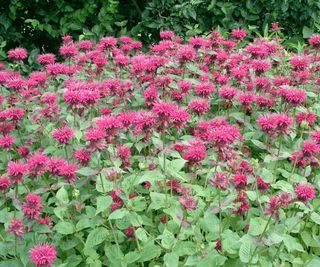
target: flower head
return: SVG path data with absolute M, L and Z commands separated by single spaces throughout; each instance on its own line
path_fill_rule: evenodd
M 298 200 L 303 202 L 307 202 L 309 200 L 316 198 L 316 193 L 314 188 L 311 184 L 307 183 L 300 183 L 302 184 L 298 184 L 295 188 L 295 192 Z
M 55 248 L 53 245 L 49 244 L 41 244 L 32 248 L 29 253 L 30 253 L 30 259 L 35 266 L 40 267 L 50 267 L 54 261 L 57 257 L 57 253 Z

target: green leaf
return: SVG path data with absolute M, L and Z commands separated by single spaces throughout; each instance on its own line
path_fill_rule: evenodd
M 304 250 L 301 244 L 297 242 L 297 239 L 289 235 L 284 235 L 283 241 L 285 246 L 290 254 L 291 252 L 296 251 L 304 252 Z
M 308 38 L 313 34 L 313 30 L 306 26 L 304 26 L 302 31 L 303 35 L 303 38 Z
M 205 226 L 207 227 L 210 232 L 217 235 L 218 237 L 219 231 L 219 220 L 217 216 L 209 209 L 209 210 L 205 212 L 204 219 Z
M 98 192 L 103 193 L 110 192 L 113 188 L 113 183 L 105 178 L 103 174 L 99 174 L 99 176 L 97 176 L 96 185 L 96 189 Z
M 155 210 L 163 208 L 165 205 L 165 201 L 166 199 L 165 194 L 155 192 L 151 192 L 150 194 L 151 200 L 151 204 L 149 205 L 149 209 L 155 209 Z
M 84 167 L 80 169 L 76 172 L 79 174 L 83 176 L 93 176 L 97 174 L 99 172 L 96 170 L 94 170 L 88 167 Z
M 133 263 L 139 260 L 140 256 L 140 252 L 134 251 L 132 251 L 130 252 L 125 255 L 125 258 L 126 262 L 130 264 L 131 263 Z
M 112 219 L 120 219 L 124 217 L 129 214 L 129 211 L 125 209 L 121 208 L 123 209 L 118 209 L 113 212 L 109 215 L 109 219 L 111 220 Z
M 251 140 L 252 143 L 257 147 L 263 150 L 267 149 L 266 148 L 266 145 L 258 140 Z
M 309 262 L 304 266 L 307 267 L 319 267 L 320 265 L 320 258 L 317 256 L 313 256 L 310 262 Z
M 197 252 L 197 248 L 196 244 L 190 241 L 177 241 L 177 243 L 172 250 L 172 252 L 173 252 L 179 256 L 192 255 L 196 254 Z
M 108 232 L 105 228 L 101 227 L 99 227 L 90 232 L 88 236 L 85 244 L 85 248 L 92 248 L 97 245 L 101 244 L 108 236 Z
M 159 246 L 154 245 L 152 241 L 147 243 L 146 243 L 144 247 L 142 248 L 141 252 L 141 256 L 139 260 L 141 262 L 149 261 L 160 256 L 161 254 L 161 250 Z
M 57 223 L 54 228 L 54 230 L 61 234 L 65 235 L 72 234 L 75 232 L 74 226 L 70 222 L 66 222 L 62 221 L 58 223 Z
M 0 267 L 22 267 L 24 266 L 20 260 L 3 260 L 2 262 L 1 260 Z
M 166 229 L 164 229 L 163 233 L 158 237 L 161 238 L 161 244 L 164 248 L 169 249 L 170 249 L 175 245 L 176 241 L 175 237 L 174 236 L 171 232 Z
M 229 253 L 227 254 L 232 254 L 237 255 L 240 247 L 240 239 L 238 234 L 228 229 L 229 230 L 225 230 L 222 235 L 222 246 L 225 251 Z
M 285 192 L 293 193 L 294 192 L 293 187 L 291 184 L 283 180 L 279 180 L 281 181 L 277 181 L 276 184 L 272 184 L 272 187 L 276 189 L 279 189 Z
M 86 228 L 92 227 L 92 223 L 88 218 L 84 218 L 80 220 L 79 220 L 76 225 L 76 231 L 80 231 Z
M 320 215 L 318 213 L 314 212 L 312 212 L 310 217 L 312 221 L 319 225 L 320 225 Z
M 68 193 L 64 187 L 62 187 L 57 191 L 56 196 L 57 200 L 62 204 L 68 204 L 69 202 Z
M 253 236 L 257 236 L 262 234 L 267 224 L 267 220 L 265 220 L 261 218 L 257 217 L 258 218 L 251 218 L 250 220 L 250 224 L 249 231 L 248 233 Z
M 144 242 L 146 242 L 148 239 L 146 233 L 142 228 L 137 228 L 139 229 L 135 230 L 135 234 L 138 239 Z
M 109 196 L 99 196 L 97 199 L 97 208 L 96 215 L 108 209 L 112 202 L 112 198 Z
M 179 263 L 179 256 L 177 254 L 173 253 L 166 253 L 164 256 L 164 262 L 167 267 L 178 267 Z
M 308 247 L 318 247 L 320 246 L 320 242 L 315 238 L 307 231 L 304 231 L 300 234 L 303 241 Z
M 248 239 L 244 239 L 240 247 L 239 254 L 239 255 L 241 262 L 246 263 L 248 263 L 253 255 L 256 245 L 253 244 L 252 240 Z M 257 261 L 252 260 L 252 263 L 254 263 Z

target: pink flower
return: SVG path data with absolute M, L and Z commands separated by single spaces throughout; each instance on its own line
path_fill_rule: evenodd
M 270 135 L 275 135 L 273 134 L 278 133 L 282 134 L 286 133 L 288 129 L 293 123 L 293 122 L 292 118 L 285 114 L 267 114 L 265 115 L 261 115 L 258 119 L 258 124 L 262 130 L 263 131 Z
M 8 135 L 4 136 L 1 136 L 0 139 L 0 148 L 2 148 L 6 150 L 9 150 L 12 146 L 14 144 L 15 140 L 12 136 Z
M 14 184 L 22 182 L 23 178 L 23 177 L 28 171 L 28 166 L 25 164 L 21 162 L 9 162 L 8 166 L 6 171 Z
M 71 184 L 75 182 L 77 177 L 76 178 L 76 173 L 78 169 L 77 165 L 69 163 L 65 163 L 58 167 L 59 168 L 58 171 L 59 176 L 62 176 L 65 180 L 66 182 Z
M 315 143 L 312 141 L 307 140 L 305 141 L 304 142 L 302 148 L 303 155 L 307 157 L 309 157 L 316 154 L 320 152 L 320 146 L 316 143 Z
M 36 221 L 40 224 L 46 225 L 50 228 L 54 227 L 53 226 L 53 225 L 52 221 L 50 217 L 46 215 L 47 216 L 36 218 Z
M 256 180 L 257 182 L 258 189 L 263 192 L 266 192 L 270 184 L 271 183 L 266 182 L 259 176 L 258 175 Z
M 82 165 L 86 165 L 90 162 L 91 158 L 91 154 L 90 151 L 89 151 L 85 149 L 79 149 L 74 152 L 74 155 L 78 162 Z
M 237 197 L 234 201 L 234 203 L 238 204 L 239 206 L 235 211 L 236 214 L 240 216 L 242 215 L 250 209 L 247 193 L 243 191 L 239 191 Z
M 59 128 L 53 131 L 52 136 L 55 140 L 57 140 L 60 144 L 67 145 L 74 136 L 74 132 L 70 128 L 65 126 L 66 127 Z
M 211 83 L 207 82 L 204 82 L 200 83 L 195 86 L 195 90 L 196 94 L 200 96 L 201 97 L 209 97 L 215 90 L 215 86 Z
M 35 177 L 39 176 L 45 173 L 48 169 L 49 158 L 46 155 L 42 154 L 37 154 L 33 156 L 32 156 L 29 158 L 27 163 L 30 175 L 30 176 Z
M 129 227 L 124 230 L 125 235 L 129 238 L 135 238 L 135 232 L 133 227 Z
M 38 55 L 37 60 L 40 64 L 45 65 L 50 64 L 54 64 L 55 62 L 55 55 L 53 54 L 48 53 L 46 54 L 42 54 Z
M 231 33 L 231 36 L 235 39 L 240 41 L 244 39 L 246 36 L 246 31 L 242 29 L 233 29 Z
M 309 44 L 315 48 L 318 48 L 316 49 L 320 48 L 320 35 L 318 34 L 314 34 L 316 35 L 312 35 L 309 39 Z
M 17 150 L 20 156 L 23 158 L 27 157 L 29 154 L 29 149 L 27 147 L 23 146 L 22 146 L 17 149 Z
M 214 178 L 210 180 L 211 186 L 224 190 L 226 190 L 229 183 L 229 179 L 228 178 L 227 173 L 222 172 L 218 173 L 220 172 L 216 173 Z
M 163 39 L 173 39 L 175 36 L 174 32 L 170 31 L 161 31 L 160 34 L 160 38 Z
M 16 107 L 11 107 L 13 108 L 9 108 L 3 111 L 2 114 L 3 117 L 15 122 L 16 122 L 22 119 L 22 118 L 25 114 L 25 112 L 22 108 Z
M 249 108 L 251 104 L 254 100 L 254 95 L 251 93 L 240 93 L 238 96 L 238 100 L 244 108 Z
M 194 99 L 188 104 L 188 108 L 194 111 L 196 114 L 201 115 L 205 114 L 210 108 L 210 102 L 205 99 Z
M 294 70 L 305 70 L 310 64 L 310 58 L 307 56 L 299 56 L 295 55 L 291 58 L 290 63 L 294 68 Z
M 316 131 L 311 134 L 312 140 L 318 144 L 320 144 L 320 130 L 318 130 Z
M 193 198 L 189 196 L 184 196 L 179 198 L 179 201 L 181 205 L 184 210 L 191 211 L 197 209 L 197 201 Z
M 42 211 L 43 206 L 41 202 L 41 200 L 42 200 L 40 196 L 32 194 L 28 194 L 25 198 L 25 203 L 26 204 L 22 205 L 22 210 L 24 214 L 27 218 L 32 219 L 38 218 L 38 217 Z
M 27 51 L 23 48 L 16 48 L 12 50 L 9 50 L 8 53 L 8 58 L 15 61 L 20 61 L 25 59 L 26 57 L 27 59 Z
M 185 153 L 182 158 L 190 162 L 188 163 L 191 165 L 193 165 L 195 163 L 199 162 L 204 159 L 205 159 L 206 155 L 206 148 L 204 144 L 200 141 L 195 141 L 197 140 L 190 142 L 190 144 L 187 148 Z
M 233 184 L 234 182 L 235 187 L 237 190 L 244 189 L 247 185 L 247 175 L 243 173 L 236 173 L 232 178 Z
M 296 117 L 297 122 L 300 124 L 304 121 L 308 123 L 309 126 L 311 126 L 316 122 L 317 118 L 317 117 L 316 113 L 312 112 L 299 112 Z
M 307 94 L 305 90 L 293 88 L 294 87 L 283 87 L 279 89 L 279 95 L 290 104 L 294 105 L 294 106 L 302 104 L 307 98 Z
M 267 60 L 253 60 L 251 64 L 252 69 L 253 69 L 259 74 L 267 71 L 271 69 L 271 65 L 270 64 Z
M 0 177 L 0 192 L 2 192 L 6 190 L 10 187 L 11 183 L 10 179 L 8 177 L 2 176 L 4 177 Z
M 79 44 L 80 49 L 85 50 L 83 51 L 91 50 L 93 48 L 94 44 L 92 41 L 88 40 L 82 40 L 84 41 L 80 41 Z
M 53 245 L 49 244 L 41 244 L 32 248 L 29 253 L 30 253 L 30 259 L 36 267 L 50 267 L 57 257 L 57 253 L 55 248 Z
M 238 92 L 236 88 L 229 86 L 224 86 L 219 89 L 219 95 L 223 98 L 228 100 L 232 100 L 237 94 L 237 92 Z
M 152 112 L 160 118 L 160 120 L 168 120 L 177 109 L 177 107 L 174 103 L 168 102 L 162 102 L 158 101 L 160 102 L 155 103 L 152 109 Z
M 309 200 L 316 198 L 316 193 L 314 188 L 311 184 L 307 183 L 300 183 L 302 184 L 298 184 L 295 188 L 295 192 L 299 201 L 306 202 Z
M 182 45 L 178 48 L 177 55 L 178 59 L 182 62 L 190 61 L 194 59 L 196 56 L 196 52 L 194 48 L 192 46 L 188 45 Z
M 9 233 L 18 237 L 20 237 L 25 233 L 26 229 L 26 227 L 24 226 L 22 221 L 14 218 L 12 219 L 11 220 L 8 229 L 8 233 Z
M 60 47 L 59 51 L 61 55 L 62 55 L 66 58 L 70 58 L 76 56 L 79 52 L 76 46 L 76 45 L 71 43 L 71 44 L 64 45 L 61 47 Z

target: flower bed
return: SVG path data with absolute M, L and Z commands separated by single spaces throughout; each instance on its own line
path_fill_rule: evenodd
M 320 216 L 318 192 L 320 179 L 319 172 L 320 132 L 318 124 L 319 107 L 320 35 L 311 36 L 309 46 L 297 54 L 286 51 L 279 39 L 269 40 L 258 38 L 251 43 L 245 43 L 246 32 L 237 28 L 227 39 L 214 30 L 209 37 L 193 37 L 187 43 L 170 31 L 161 32 L 161 41 L 142 53 L 142 44 L 126 36 L 102 38 L 97 44 L 90 41 L 73 41 L 70 36 L 64 36 L 59 55 L 40 54 L 32 67 L 39 70 L 28 73 L 27 52 L 22 47 L 9 51 L 7 56 L 13 63 L 1 66 L 0 157 L 1 176 L 0 181 L 0 266 L 190 266 L 319 266 L 319 232 Z

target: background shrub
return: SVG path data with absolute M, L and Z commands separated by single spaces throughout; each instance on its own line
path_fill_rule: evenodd
M 60 36 L 69 33 L 75 36 L 82 34 L 82 38 L 98 39 L 106 35 L 119 35 L 128 33 L 139 38 L 146 44 L 157 42 L 160 30 L 167 29 L 175 31 L 178 35 L 191 36 L 204 33 L 217 27 L 227 30 L 237 27 L 242 27 L 251 31 L 260 32 L 276 20 L 284 28 L 284 32 L 291 42 L 301 41 L 320 29 L 320 2 L 316 0 L 231 0 L 227 1 L 207 0 L 80 0 L 31 0 L 27 1 L 11 0 L 5 0 L 0 7 L 0 50 L 6 46 L 6 50 L 17 46 L 22 45 L 30 50 L 36 48 L 42 51 L 50 51 L 55 52 L 60 42 Z M 0 56 L 5 57 L 4 51 Z

